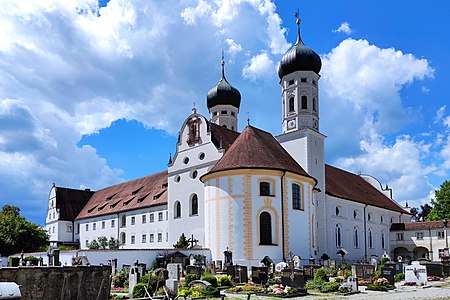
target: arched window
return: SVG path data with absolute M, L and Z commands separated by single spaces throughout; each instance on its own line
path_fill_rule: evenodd
M 369 240 L 369 248 L 373 248 L 373 240 L 372 231 L 370 228 L 368 232 Z
M 340 248 L 342 244 L 341 225 L 337 224 L 335 229 L 335 233 L 336 247 Z
M 270 183 L 268 182 L 263 181 L 261 182 L 260 183 L 260 196 L 269 196 L 271 195 L 270 190 Z
M 317 99 L 315 98 L 313 98 L 313 111 L 317 112 Z
M 357 210 L 354 210 L 353 213 L 353 218 L 356 219 L 357 219 L 358 215 L 358 214 Z
M 301 108 L 303 109 L 307 109 L 307 96 L 302 96 L 301 99 Z
M 190 140 L 194 140 L 195 139 L 197 135 L 197 131 L 196 124 L 191 124 L 189 130 L 189 138 Z
M 382 249 L 385 249 L 385 237 L 384 233 L 381 233 L 381 245 Z
M 265 211 L 260 214 L 259 218 L 260 226 L 260 245 L 271 245 L 272 243 L 272 231 L 271 216 L 267 211 L 266 213 Z
M 124 216 L 126 215 L 122 216 L 121 223 L 121 227 L 126 227 L 126 216 Z
M 294 97 L 290 97 L 292 98 L 289 98 L 289 112 L 295 112 L 295 106 Z
M 359 248 L 359 240 L 358 229 L 355 225 L 354 230 L 354 248 Z
M 195 194 L 193 194 L 191 198 L 191 204 L 190 206 L 191 210 L 191 215 L 198 215 L 198 196 Z
M 292 201 L 293 209 L 297 209 L 299 210 L 303 209 L 302 204 L 301 193 L 301 189 L 299 185 L 294 183 L 293 185 L 292 183 Z
M 340 212 L 340 208 L 341 207 L 337 206 L 335 208 L 335 215 L 338 216 L 339 216 Z
M 372 220 L 372 214 L 370 213 L 369 212 L 367 217 L 369 222 L 370 221 Z
M 120 235 L 120 243 L 121 245 L 125 245 L 126 241 L 126 236 L 124 232 L 123 231 Z
M 176 201 L 174 205 L 174 218 L 181 218 L 181 203 L 178 201 Z

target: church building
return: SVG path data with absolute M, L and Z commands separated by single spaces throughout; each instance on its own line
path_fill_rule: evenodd
M 282 56 L 278 72 L 281 86 L 282 126 L 280 134 L 275 136 L 259 128 L 248 125 L 239 133 L 238 122 L 241 93 L 227 81 L 225 74 L 225 63 L 222 59 L 222 72 L 220 81 L 208 91 L 206 98 L 209 115 L 204 117 L 194 109 L 181 126 L 175 153 L 169 161 L 167 170 L 96 191 L 82 191 L 53 186 L 50 193 L 48 214 L 46 222 L 52 244 L 79 243 L 80 249 L 87 249 L 92 241 L 102 236 L 119 240 L 119 249 L 171 249 L 182 234 L 195 240 L 196 247 L 210 249 L 212 260 L 223 260 L 223 252 L 227 249 L 232 250 L 234 263 L 256 266 L 267 255 L 275 262 L 285 261 L 295 254 L 306 260 L 310 258 L 319 259 L 324 253 L 333 258 L 340 258 L 339 252 L 343 249 L 348 253 L 346 257 L 349 261 L 366 260 L 374 255 L 391 254 L 389 231 L 391 224 L 409 220 L 409 214 L 392 199 L 392 191 L 370 175 L 356 174 L 325 164 L 325 135 L 320 132 L 319 103 L 319 85 L 321 65 L 320 56 L 302 42 L 299 19 L 298 30 L 296 44 Z M 71 218 L 67 218 L 63 211 L 71 211 Z

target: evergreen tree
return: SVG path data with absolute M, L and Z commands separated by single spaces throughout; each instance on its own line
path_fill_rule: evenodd
M 428 221 L 450 219 L 450 181 L 446 179 L 441 185 L 439 190 L 435 190 L 435 199 L 431 200 L 433 207 L 427 218 Z
M 184 234 L 185 233 L 182 233 L 177 243 L 173 245 L 174 248 L 179 249 L 185 249 L 189 247 L 189 243 Z
M 45 251 L 48 243 L 48 238 L 47 231 L 43 228 L 26 220 L 24 217 L 20 216 L 20 208 L 14 206 L 4 205 L 0 214 L 0 254 L 3 256 L 8 256 L 12 254 L 23 252 L 28 252 Z

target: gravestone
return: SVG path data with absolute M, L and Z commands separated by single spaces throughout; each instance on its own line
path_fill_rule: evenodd
M 169 263 L 171 264 L 167 264 L 168 278 L 169 279 L 180 280 L 181 266 L 181 264 L 175 263 Z
M 259 262 L 263 264 L 263 266 L 268 267 L 268 270 L 269 274 L 273 274 L 275 270 L 274 271 L 275 266 L 274 262 L 272 260 L 269 256 L 266 256 Z
M 157 268 L 159 269 L 155 269 L 154 272 L 156 276 L 161 277 L 165 280 L 169 279 L 169 271 L 167 269 L 161 268 Z M 180 267 L 180 272 L 178 273 L 181 273 L 181 266 L 182 265 L 178 264 Z M 172 279 L 174 279 L 173 277 Z
M 263 285 L 267 283 L 268 277 L 268 267 L 256 267 L 252 266 L 251 271 L 252 269 L 252 282 L 256 284 L 259 284 Z
M 375 270 L 375 268 L 373 265 L 367 264 L 355 264 L 353 265 L 352 266 L 352 275 L 358 278 L 359 279 L 369 280 L 373 278 Z
M 336 260 L 330 260 L 330 268 L 336 268 Z
M 227 275 L 231 276 L 233 281 L 236 283 L 246 283 L 248 280 L 247 268 L 246 266 L 234 265 L 233 266 L 229 266 L 227 269 Z
M 306 280 L 310 280 L 314 279 L 314 275 L 316 270 L 322 267 L 318 265 L 304 265 L 304 267 L 303 268 Z
M 427 276 L 432 276 L 443 277 L 443 265 L 440 263 L 426 263 L 425 265 L 427 272 Z
M 137 263 L 137 265 L 136 265 L 138 269 L 140 276 L 141 276 L 145 275 L 146 268 L 146 264 L 144 263 Z
M 132 298 L 132 294 L 134 286 L 138 283 L 139 283 L 139 272 L 137 267 L 136 266 L 132 266 L 130 269 L 129 276 L 129 297 Z
M 347 283 L 351 286 L 352 290 L 352 291 L 357 292 L 359 291 L 358 282 L 357 278 L 353 276 L 349 276 L 347 279 Z
M 178 294 L 178 280 L 174 279 L 167 279 L 165 282 L 167 287 L 173 291 L 176 293 L 174 294 Z
M 296 269 L 300 269 L 301 267 L 301 260 L 300 256 L 297 255 L 293 257 L 294 267 Z
M 222 271 L 223 267 L 222 262 L 222 260 L 217 260 L 216 263 L 216 268 L 220 271 Z
M 427 283 L 427 270 L 425 266 L 421 265 L 417 261 L 413 261 L 412 264 L 405 267 L 405 282 Z
M 295 269 L 283 269 L 281 272 L 281 283 L 283 286 L 287 286 L 299 289 L 303 289 L 305 285 L 305 274 L 303 270 Z
M 190 266 L 186 266 L 186 274 L 191 274 L 200 275 L 201 273 L 201 267 L 197 266 L 189 265 Z
M 395 285 L 395 269 L 392 267 L 387 266 L 389 267 L 384 266 L 386 267 L 382 267 L 381 272 L 381 276 L 387 279 L 388 280 L 390 285 Z

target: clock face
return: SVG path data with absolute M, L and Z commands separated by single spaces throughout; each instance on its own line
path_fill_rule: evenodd
M 290 129 L 294 129 L 296 126 L 296 120 L 294 119 L 290 119 L 292 120 L 288 120 L 287 124 L 287 128 Z

